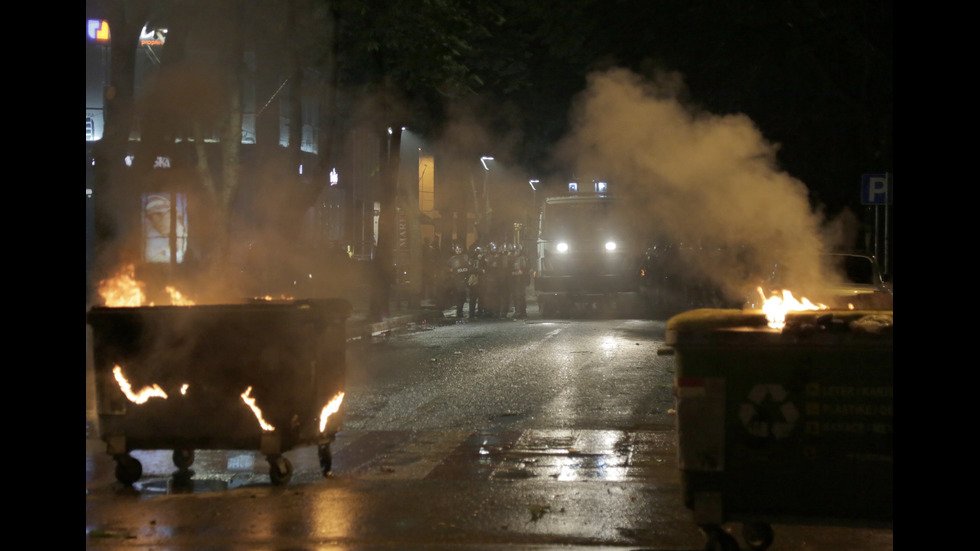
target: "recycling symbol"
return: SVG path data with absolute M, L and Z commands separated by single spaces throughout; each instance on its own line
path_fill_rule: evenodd
M 778 439 L 789 437 L 799 417 L 799 412 L 793 403 L 787 400 L 787 391 L 779 384 L 770 384 L 755 384 L 748 394 L 748 402 L 740 404 L 739 419 L 751 435 L 762 438 L 774 437 Z

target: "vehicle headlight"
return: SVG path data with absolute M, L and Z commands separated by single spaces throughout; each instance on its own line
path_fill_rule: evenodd
M 569 245 L 565 242 L 559 242 L 556 246 L 556 251 L 560 253 L 564 253 L 568 251 Z
M 605 244 L 605 249 L 610 252 L 615 250 L 617 246 L 615 241 L 607 241 Z

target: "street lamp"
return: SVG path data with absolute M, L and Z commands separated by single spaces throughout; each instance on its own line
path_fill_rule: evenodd
M 484 232 L 482 238 L 484 239 L 488 238 L 490 227 L 490 210 L 487 183 L 490 170 L 486 162 L 495 160 L 492 156 L 482 156 L 480 159 L 482 165 L 485 171 L 484 175 L 483 192 L 485 201 L 484 216 Z

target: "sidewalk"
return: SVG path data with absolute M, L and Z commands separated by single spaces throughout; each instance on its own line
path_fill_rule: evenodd
M 407 300 L 396 297 L 393 294 L 387 314 L 382 321 L 376 322 L 368 321 L 369 302 L 366 293 L 357 293 L 349 298 L 353 307 L 353 311 L 346 323 L 347 340 L 373 337 L 412 324 L 423 324 L 436 325 L 442 323 L 450 323 L 456 321 L 454 305 L 440 310 L 432 299 L 421 299 L 418 308 L 409 308 Z M 531 287 L 526 287 L 526 294 L 527 307 L 529 311 L 536 311 L 536 299 Z
M 410 309 L 404 301 L 392 300 L 388 310 L 389 314 L 380 321 L 369 321 L 368 314 L 368 304 L 366 299 L 352 301 L 353 311 L 346 324 L 347 341 L 363 338 L 370 338 L 412 324 L 436 324 L 447 317 L 446 312 L 437 308 L 431 300 L 422 299 L 418 309 Z

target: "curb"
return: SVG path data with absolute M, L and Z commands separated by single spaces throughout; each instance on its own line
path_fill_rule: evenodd
M 432 323 L 445 317 L 442 310 L 430 309 L 398 314 L 392 316 L 379 322 L 368 322 L 363 319 L 348 320 L 346 327 L 346 341 L 350 341 L 378 336 L 414 323 Z

